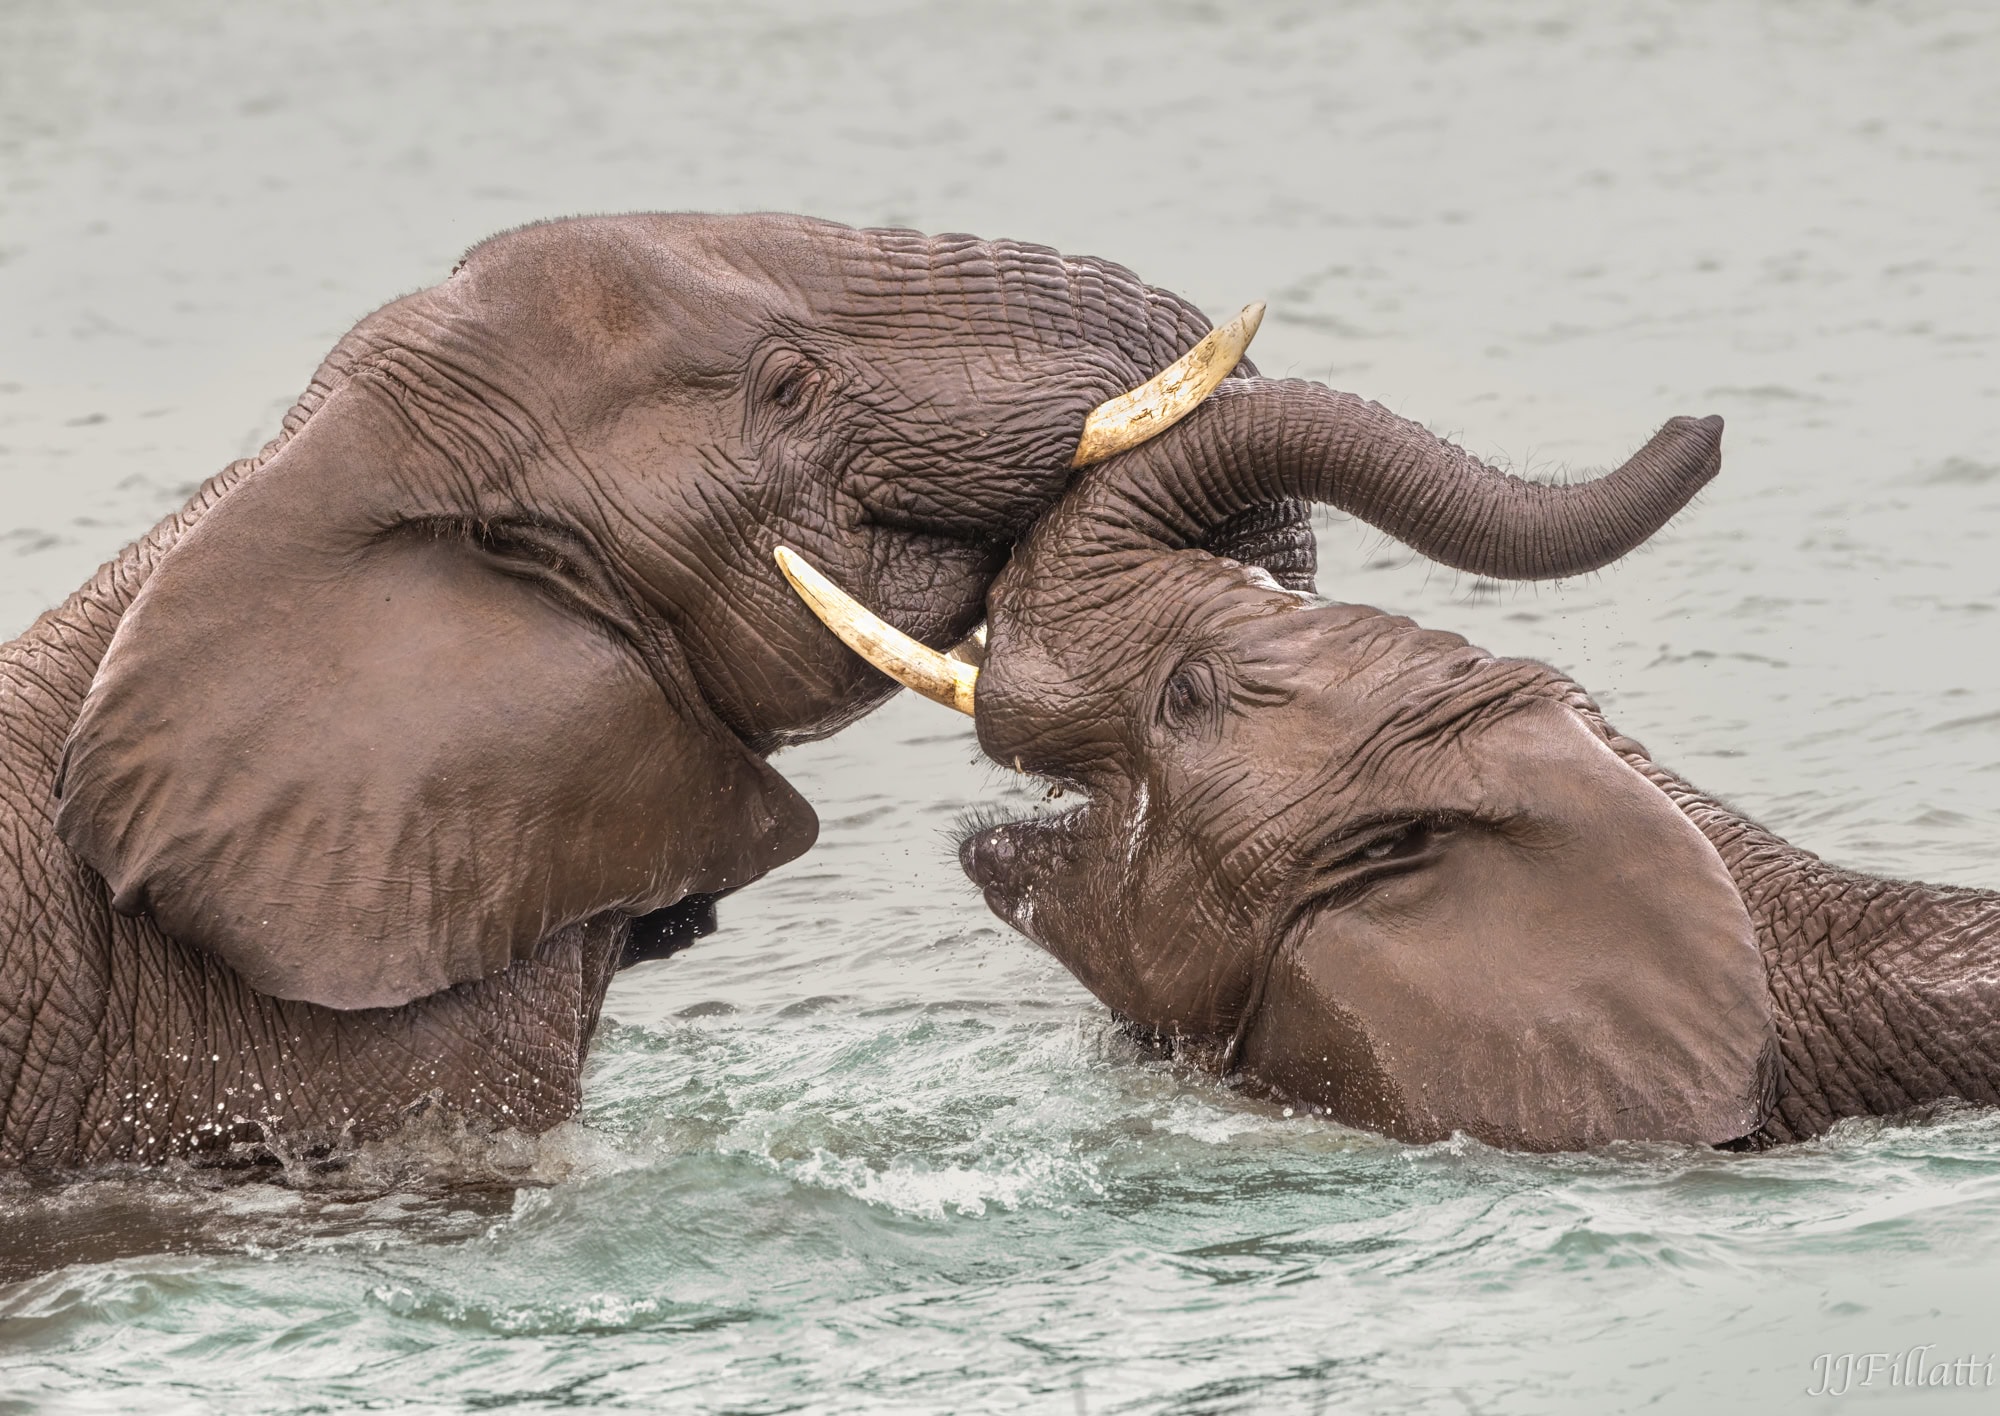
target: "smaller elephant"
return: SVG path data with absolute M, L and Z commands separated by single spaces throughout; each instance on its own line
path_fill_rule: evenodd
M 1200 530 L 1257 488 L 1349 503 L 1402 438 L 1386 412 L 1349 400 L 1308 425 L 1274 415 L 1270 399 L 1229 385 L 1172 434 L 1097 470 L 1024 543 L 988 593 L 989 649 L 981 672 L 955 671 L 987 754 L 1083 797 L 1063 814 L 988 826 L 963 840 L 961 862 L 997 914 L 1049 950 L 1117 1014 L 1180 1052 L 1349 1124 L 1419 1143 L 1462 1132 L 1499 1147 L 1567 1151 L 1624 1139 L 1755 1146 L 1812 1137 L 1845 1116 L 1894 1113 L 1944 1098 L 2000 1103 L 2000 894 L 1877 879 L 1827 865 L 1685 783 L 1607 723 L 1587 693 L 1546 664 L 1500 657 L 1371 607 L 1316 602 L 1198 546 Z M 1459 517 L 1449 562 L 1550 574 L 1568 521 L 1514 536 L 1493 511 L 1544 491 L 1474 467 L 1452 497 L 1405 485 L 1404 522 L 1432 528 Z M 1659 465 L 1691 453 L 1713 472 L 1721 421 L 1673 422 L 1625 468 L 1594 483 L 1599 504 L 1564 503 L 1587 525 L 1609 505 L 1669 494 Z

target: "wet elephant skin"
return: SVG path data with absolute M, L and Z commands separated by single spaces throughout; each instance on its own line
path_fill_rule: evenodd
M 979 829 L 962 843 L 963 864 L 995 912 L 1048 949 L 1115 1012 L 1188 1056 L 1349 1123 L 1419 1142 L 1461 1131 L 1498 1145 L 1550 1151 L 1631 1139 L 1752 1145 L 1811 1137 L 1845 1116 L 1898 1113 L 1948 1098 L 2000 1103 L 2000 895 L 1870 878 L 1828 865 L 1689 786 L 1609 725 L 1585 691 L 1545 664 L 1492 657 L 1458 638 L 1364 606 L 1315 603 L 1193 545 L 1204 517 L 1246 485 L 1323 497 L 1341 474 L 1283 455 L 1299 435 L 1262 442 L 1273 415 L 1221 397 L 1172 433 L 1093 472 L 1023 545 L 990 592 L 990 650 L 976 690 L 979 740 L 995 760 L 1052 779 L 1084 799 L 1068 812 Z

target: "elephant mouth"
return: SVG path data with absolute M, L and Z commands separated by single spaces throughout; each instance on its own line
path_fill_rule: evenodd
M 1059 813 L 997 819 L 982 813 L 961 823 L 958 858 L 965 875 L 982 893 L 989 910 L 1038 943 L 1047 944 L 1034 927 L 1037 908 L 1048 900 L 1050 883 L 1074 863 L 1086 835 L 1091 806 L 1088 801 Z

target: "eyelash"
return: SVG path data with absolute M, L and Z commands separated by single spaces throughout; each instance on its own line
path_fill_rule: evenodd
M 1190 658 L 1179 664 L 1167 678 L 1158 697 L 1155 717 L 1159 726 L 1170 732 L 1185 734 L 1213 723 L 1225 694 L 1217 672 L 1211 663 L 1201 658 Z
M 784 358 L 782 366 L 771 371 L 764 398 L 769 405 L 788 414 L 795 413 L 810 404 L 821 380 L 821 372 L 818 366 L 802 356 L 793 354 Z
M 1417 818 L 1385 829 L 1331 864 L 1329 871 L 1336 873 L 1345 870 L 1355 871 L 1335 887 L 1336 892 L 1358 894 L 1378 881 L 1403 872 L 1428 857 L 1431 851 L 1465 824 L 1463 818 Z
M 804 366 L 795 366 L 781 374 L 771 393 L 771 401 L 780 407 L 791 407 L 799 398 L 806 386 L 809 375 Z

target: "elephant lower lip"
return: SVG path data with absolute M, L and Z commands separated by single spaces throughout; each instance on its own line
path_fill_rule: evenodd
M 989 904 L 1004 915 L 1008 913 L 1007 904 L 1048 872 L 1085 808 L 1080 807 L 1056 816 L 1032 817 L 984 825 L 964 836 L 959 848 L 959 860 L 967 877 L 987 895 Z
M 1008 822 L 974 832 L 962 841 L 959 854 L 963 870 L 981 892 L 985 905 L 995 916 L 1034 942 L 1042 942 L 1035 928 L 1035 904 L 1045 872 L 1037 868 L 1045 858 L 1044 844 L 1054 833 L 1040 821 L 1031 819 Z
M 966 876 L 982 890 L 993 890 L 1012 875 L 1018 855 L 1015 842 L 1021 822 L 981 830 L 966 837 L 959 846 L 959 859 Z

